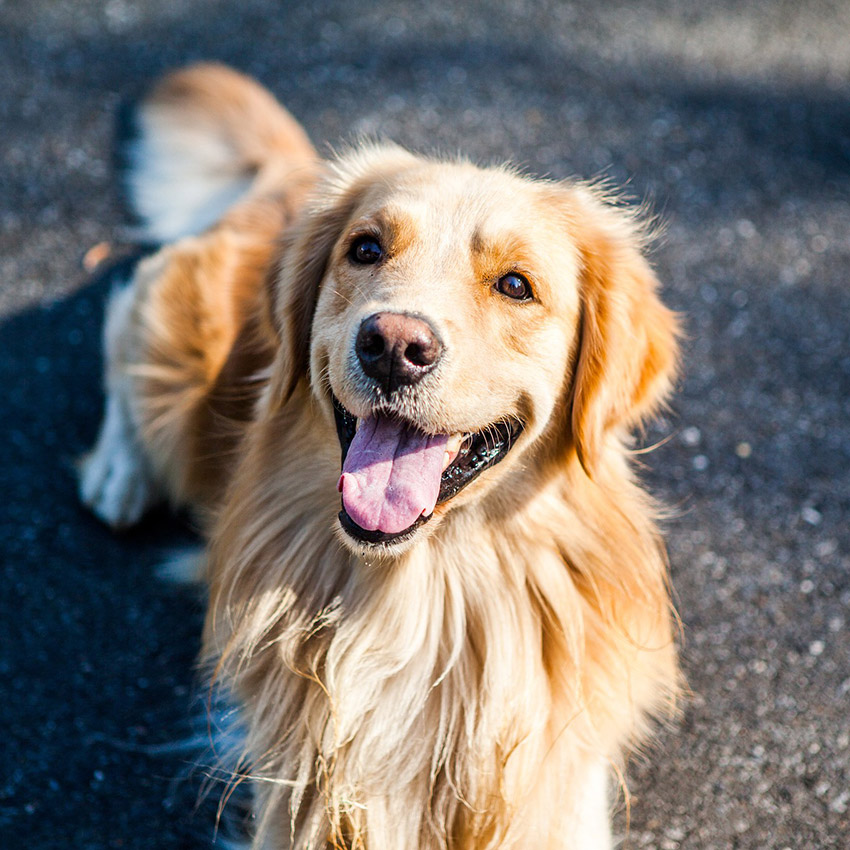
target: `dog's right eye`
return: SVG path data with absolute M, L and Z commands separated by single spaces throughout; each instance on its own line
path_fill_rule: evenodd
M 509 273 L 498 280 L 495 286 L 496 290 L 503 295 L 514 300 L 521 301 L 525 301 L 530 300 L 533 296 L 530 284 L 525 277 L 517 273 Z
M 349 251 L 349 258 L 354 262 L 361 264 L 374 264 L 381 260 L 384 255 L 383 249 L 380 244 L 374 237 L 366 236 L 361 236 L 354 240 Z

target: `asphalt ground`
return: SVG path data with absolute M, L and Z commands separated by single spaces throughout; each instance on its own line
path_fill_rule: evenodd
M 674 509 L 668 527 L 672 575 L 684 628 L 683 663 L 693 693 L 681 719 L 630 765 L 631 818 L 626 847 L 665 850 L 850 848 L 850 332 L 850 5 L 843 2 L 483 2 L 408 4 L 386 0 L 320 0 L 309 4 L 210 0 L 0 1 L 0 564 L 0 845 L 4 848 L 203 848 L 212 841 L 211 815 L 204 806 L 193 816 L 198 782 L 184 782 L 189 756 L 171 746 L 188 734 L 202 603 L 157 581 L 154 569 L 166 549 L 192 539 L 184 523 L 161 512 L 130 533 L 115 537 L 77 506 L 72 462 L 94 439 L 101 406 L 99 334 L 109 279 L 88 280 L 80 261 L 92 244 L 124 240 L 126 219 L 110 173 L 111 127 L 117 104 L 164 70 L 198 58 L 219 58 L 258 76 L 281 97 L 320 145 L 366 134 L 386 136 L 419 150 L 463 151 L 480 162 L 511 160 L 537 174 L 610 178 L 638 199 L 649 199 L 667 227 L 653 254 L 669 303 L 687 317 L 686 368 L 670 416 L 649 430 L 646 443 L 664 442 L 645 459 L 647 484 Z M 622 801 L 616 827 L 627 832 Z

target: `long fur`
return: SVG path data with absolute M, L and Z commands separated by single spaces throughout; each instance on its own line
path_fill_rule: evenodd
M 153 89 L 137 110 L 127 112 L 119 160 L 123 164 L 126 189 L 132 210 L 141 221 L 143 234 L 154 241 L 173 241 L 184 236 L 197 234 L 214 224 L 231 205 L 270 176 L 268 172 L 283 165 L 285 173 L 315 159 L 315 153 L 304 131 L 267 91 L 245 75 L 212 63 L 197 65 L 191 74 L 173 74 Z
M 215 214 L 212 228 L 181 240 L 140 265 L 133 293 L 120 303 L 123 345 L 109 354 L 124 382 L 116 388 L 158 483 L 174 502 L 198 509 L 208 527 L 210 602 L 202 652 L 213 682 L 238 700 L 244 741 L 237 769 L 254 780 L 257 848 L 609 848 L 607 776 L 620 774 L 624 753 L 647 737 L 650 716 L 671 711 L 679 687 L 664 549 L 656 524 L 657 509 L 630 469 L 628 431 L 664 402 L 676 370 L 676 319 L 658 300 L 656 279 L 641 253 L 641 224 L 584 184 L 537 181 L 502 170 L 428 160 L 389 146 L 359 148 L 323 165 L 291 118 L 256 84 L 221 66 L 203 65 L 170 76 L 139 107 L 143 137 L 129 180 L 150 232 L 175 238 Z M 465 225 L 440 218 L 445 196 L 463 195 L 472 186 L 474 212 L 515 196 L 540 215 L 544 260 L 536 246 L 516 248 L 565 280 L 559 309 L 525 331 L 477 290 L 467 296 L 504 332 L 473 340 L 477 306 L 454 346 L 488 345 L 490 362 L 410 410 L 450 421 L 456 398 L 468 417 L 504 386 L 522 388 L 510 416 L 528 416 L 526 443 L 448 504 L 409 547 L 366 550 L 346 539 L 337 522 L 339 449 L 329 408 L 328 386 L 357 395 L 338 374 L 339 324 L 368 293 L 349 276 L 337 246 L 355 216 L 401 186 L 435 208 L 433 244 Z M 410 266 L 403 281 L 421 304 L 433 303 L 425 268 Z M 124 525 L 90 493 L 83 468 L 83 495 L 108 522 Z M 186 162 L 188 126 L 200 141 L 201 162 Z M 503 368 L 501 384 L 486 385 L 488 364 Z M 552 342 L 551 354 L 529 344 L 529 335 Z M 103 436 L 93 458 L 115 449 Z M 164 175 L 175 189 L 158 195 Z M 223 212 L 218 201 L 240 198 Z

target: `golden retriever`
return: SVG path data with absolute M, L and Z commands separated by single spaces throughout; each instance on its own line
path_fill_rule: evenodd
M 679 685 L 664 549 L 656 523 L 657 508 L 633 475 L 629 432 L 665 401 L 677 364 L 677 319 L 658 298 L 658 282 L 643 254 L 646 229 L 637 215 L 587 184 L 533 179 L 510 168 L 419 156 L 388 144 L 365 144 L 322 162 L 304 132 L 268 92 L 236 71 L 206 63 L 165 77 L 136 108 L 134 134 L 125 147 L 129 196 L 150 237 L 168 244 L 138 265 L 132 283 L 113 296 L 105 325 L 107 408 L 98 442 L 81 467 L 81 496 L 107 524 L 125 527 L 162 497 L 193 510 L 207 529 L 209 604 L 202 651 L 213 681 L 239 705 L 242 746 L 233 769 L 253 782 L 254 848 L 292 848 L 605 850 L 611 846 L 611 790 L 627 752 L 647 734 L 650 718 L 671 708 Z

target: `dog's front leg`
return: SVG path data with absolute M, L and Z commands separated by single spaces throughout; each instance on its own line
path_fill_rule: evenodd
M 132 417 L 133 378 L 128 374 L 123 353 L 133 332 L 134 286 L 130 284 L 114 292 L 108 304 L 104 335 L 106 386 L 105 414 L 95 446 L 81 461 L 79 473 L 79 490 L 81 499 L 105 523 L 115 529 L 125 528 L 138 522 L 148 509 L 161 500 L 162 495 L 141 442 L 138 426 Z

